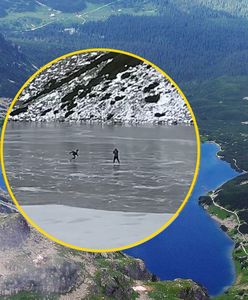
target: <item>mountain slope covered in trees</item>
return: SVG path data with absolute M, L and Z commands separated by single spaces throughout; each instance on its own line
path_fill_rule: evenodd
M 134 52 L 149 59 L 163 68 L 174 78 L 178 81 L 185 82 L 211 78 L 224 75 L 234 76 L 239 75 L 244 75 L 248 73 L 248 65 L 243 63 L 248 59 L 248 20 L 231 15 L 222 11 L 217 11 L 204 5 L 183 9 L 183 5 L 178 7 L 171 3 L 165 7 L 164 11 L 160 11 L 158 16 L 131 16 L 125 15 L 113 16 L 104 21 L 90 22 L 80 24 L 73 22 L 64 24 L 58 22 L 54 22 L 36 30 L 18 32 L 10 31 L 5 32 L 9 39 L 20 45 L 26 56 L 30 58 L 35 65 L 39 66 L 60 55 L 75 50 L 92 47 L 110 47 Z M 6 30 L 5 26 L 2 31 Z
M 34 72 L 35 68 L 29 61 L 24 54 L 20 52 L 19 47 L 4 39 L 2 35 L 0 35 L 0 95 L 14 96 L 17 91 L 21 86 L 24 82 L 24 81 L 28 79 L 30 73 Z
M 112 1 L 106 0 L 76 0 L 72 1 L 64 0 L 38 0 L 40 1 L 32 0 L 2 0 L 0 7 L 0 18 L 11 12 L 22 12 L 35 11 L 41 6 L 45 5 L 52 9 L 58 10 L 67 13 L 83 11 L 89 3 L 98 5 L 111 4 L 111 7 L 125 8 L 130 7 L 136 10 L 143 10 L 148 4 L 157 9 L 157 13 L 161 14 L 165 12 L 174 5 L 178 10 L 190 13 L 204 13 L 205 15 L 214 10 L 216 15 L 217 13 L 224 14 L 229 14 L 233 16 L 244 17 L 248 17 L 248 9 L 246 0 L 194 0 L 190 1 L 186 0 L 121 0 Z

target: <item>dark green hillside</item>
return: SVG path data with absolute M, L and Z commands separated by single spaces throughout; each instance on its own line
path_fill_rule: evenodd
M 133 52 L 145 57 L 162 67 L 174 78 L 178 81 L 187 82 L 194 80 L 205 79 L 226 75 L 233 76 L 248 74 L 248 65 L 243 63 L 248 57 L 248 20 L 226 16 L 214 18 L 193 15 L 170 8 L 167 15 L 151 17 L 145 16 L 136 17 L 124 15 L 111 17 L 105 21 L 89 22 L 83 24 L 71 23 L 69 26 L 75 29 L 73 35 L 64 30 L 69 25 L 54 22 L 37 30 L 17 32 L 8 32 L 8 38 L 21 46 L 26 56 L 31 58 L 34 64 L 40 66 L 63 53 L 83 48 L 96 47 L 106 47 L 117 48 Z
M 40 2 L 54 9 L 59 10 L 65 12 L 76 12 L 85 9 L 86 5 L 84 0 L 75 0 L 71 1 L 65 0 L 41 0 Z
M 95 4 L 102 5 L 110 3 L 112 1 L 106 0 L 88 0 L 90 1 L 82 0 L 75 0 L 71 1 L 65 0 L 40 0 L 40 2 L 54 9 L 59 10 L 63 12 L 68 13 L 79 12 L 83 10 L 87 7 L 87 2 L 89 2 Z
M 37 5 L 36 1 L 32 0 L 1 0 L 0 7 L 0 17 L 3 17 L 7 15 L 9 10 L 10 11 L 21 12 L 25 12 L 34 11 L 37 6 Z
M 81 11 L 85 9 L 86 7 L 86 0 L 75 0 L 71 1 L 65 0 L 42 0 L 38 1 L 32 0 L 1 0 L 0 9 L 0 17 L 3 17 L 14 12 L 25 12 L 27 13 L 31 11 L 31 12 L 36 10 L 43 5 L 46 5 L 51 8 L 57 10 L 68 13 Z M 111 1 L 105 0 L 91 0 L 87 2 L 89 2 L 99 4 L 103 4 L 108 3 Z
M 168 7 L 175 6 L 178 10 L 190 13 L 191 14 L 203 14 L 206 16 L 214 16 L 217 14 L 227 14 L 240 17 L 247 17 L 248 15 L 247 0 L 194 0 L 190 1 L 186 0 L 127 0 L 125 1 L 113 1 L 112 7 L 125 8 L 131 8 L 136 10 L 141 10 L 148 6 L 156 8 L 158 14 L 162 14 L 168 12 Z M 38 1 L 32 0 L 1 0 L 0 8 L 4 16 L 8 11 L 23 12 L 32 11 L 41 5 L 39 3 L 47 5 L 48 7 L 68 13 L 81 11 L 85 9 L 88 3 L 100 5 L 108 4 L 112 1 L 104 0 L 75 0 L 71 1 L 65 0 L 42 0 Z M 212 11 L 216 12 L 213 15 Z
M 172 3 L 181 10 L 195 15 L 204 14 L 207 16 L 211 16 L 213 17 L 221 15 L 228 15 L 242 17 L 248 17 L 248 5 L 247 0 L 190 0 L 192 1 L 184 0 L 154 0 L 159 5 L 162 10 L 165 2 Z
M 209 140 L 214 140 L 221 144 L 222 150 L 219 154 L 224 156 L 224 159 L 228 161 L 235 167 L 235 159 L 237 160 L 237 164 L 241 169 L 248 170 L 247 150 L 248 148 L 248 125 L 243 123 L 244 122 L 248 121 L 248 100 L 243 99 L 248 95 L 248 76 L 230 77 L 226 76 L 206 81 L 192 83 L 190 86 L 186 85 L 184 90 L 190 101 L 197 117 L 201 133 L 202 134 L 208 137 Z
M 232 180 L 226 183 L 221 187 L 215 200 L 217 203 L 232 211 L 239 211 L 239 215 L 240 219 L 244 222 L 248 222 L 247 213 L 247 195 L 248 179 L 248 175 L 244 174 L 239 176 Z
M 248 65 L 243 62 L 248 60 L 248 19 L 244 16 L 248 15 L 248 2 L 244 0 L 238 1 L 229 0 L 225 1 L 219 0 L 195 0 L 191 1 L 183 0 L 155 0 L 117 1 L 106 7 L 110 2 L 106 0 L 97 1 L 93 0 L 88 1 L 90 7 L 84 8 L 86 1 L 82 0 L 72 1 L 44 0 L 38 1 L 64 13 L 51 12 L 48 8 L 37 4 L 34 0 L 29 0 L 26 5 L 30 2 L 29 9 L 34 8 L 31 4 L 35 2 L 36 9 L 34 14 L 25 13 L 19 14 L 14 13 L 19 8 L 25 8 L 21 4 L 23 0 L 13 0 L 8 16 L 2 19 L 0 26 L 0 31 L 4 32 L 10 40 L 21 46 L 26 56 L 30 58 L 35 65 L 39 66 L 64 53 L 83 48 L 94 47 L 105 47 L 118 48 L 137 53 L 145 57 L 164 68 L 169 74 L 179 82 L 188 82 L 193 80 L 206 79 L 227 75 L 235 76 L 248 74 Z M 75 13 L 82 10 L 80 19 Z M 75 32 L 69 33 L 67 28 L 73 28 Z M 4 7 L 0 2 L 0 9 Z
M 13 96 L 15 95 L 17 91 L 21 86 L 35 70 L 35 69 L 30 63 L 23 53 L 22 55 L 17 46 L 5 40 L 1 34 L 0 36 L 0 95 Z

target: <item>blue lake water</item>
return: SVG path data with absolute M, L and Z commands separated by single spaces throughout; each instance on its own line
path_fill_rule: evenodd
M 131 249 L 125 251 L 126 253 L 144 260 L 149 270 L 159 276 L 161 280 L 180 278 L 190 278 L 200 283 L 206 287 L 211 295 L 216 295 L 220 293 L 234 281 L 235 275 L 234 266 L 231 257 L 231 252 L 233 248 L 233 242 L 220 230 L 218 226 L 202 208 L 198 204 L 198 198 L 211 190 L 215 189 L 226 181 L 238 175 L 236 171 L 231 168 L 229 164 L 217 158 L 216 153 L 218 150 L 218 146 L 212 143 L 206 143 L 202 145 L 202 155 L 201 166 L 198 180 L 193 193 L 185 208 L 180 215 L 165 231 L 146 243 Z M 5 185 L 0 175 L 0 185 Z
M 239 174 L 231 168 L 229 164 L 219 159 L 216 155 L 219 147 L 213 143 L 205 143 L 201 145 L 202 152 L 201 165 L 197 183 L 191 196 L 185 208 L 176 220 L 163 232 L 151 240 L 139 246 L 125 251 L 128 254 L 140 258 L 144 260 L 149 270 L 159 276 L 161 280 L 180 278 L 190 278 L 206 287 L 211 295 L 216 295 L 222 292 L 226 287 L 231 285 L 235 278 L 235 271 L 233 262 L 231 257 L 231 253 L 234 245 L 227 235 L 222 232 L 217 224 L 198 204 L 198 198 L 211 190 L 215 189 L 223 183 Z
M 2 176 L 0 176 L 0 186 L 3 187 L 4 187 L 4 181 Z

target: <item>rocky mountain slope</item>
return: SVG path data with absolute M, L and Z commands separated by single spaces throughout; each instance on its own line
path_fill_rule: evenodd
M 144 264 L 141 260 L 132 258 L 122 253 L 98 253 L 100 254 L 82 252 L 63 247 L 52 242 L 41 235 L 35 230 L 29 227 L 25 220 L 17 213 L 5 214 L 0 212 L 0 299 L 75 299 L 73 300 L 89 299 L 168 299 L 168 295 L 172 299 L 194 299 L 205 300 L 209 299 L 206 290 L 197 284 L 190 280 L 160 281 L 146 269 Z
M 59 61 L 38 75 L 22 93 L 11 114 L 11 119 L 17 121 L 107 121 L 117 123 L 129 122 L 133 123 L 148 122 L 175 124 L 181 123 L 188 124 L 192 124 L 192 119 L 186 104 L 177 90 L 162 74 L 150 66 L 135 58 L 125 55 L 117 53 L 101 52 L 91 52 L 72 56 L 72 57 Z

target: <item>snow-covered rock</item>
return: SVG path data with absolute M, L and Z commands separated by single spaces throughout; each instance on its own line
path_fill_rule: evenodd
M 73 121 L 77 122 L 86 121 L 124 123 L 141 123 L 192 124 L 192 119 L 186 104 L 177 90 L 162 74 L 148 64 L 129 56 L 117 53 L 103 52 L 92 52 L 78 54 L 62 60 L 54 64 L 37 76 L 22 93 L 11 114 L 10 119 L 18 121 Z
M 1 98 L 0 96 L 0 119 L 4 119 L 5 117 L 6 112 L 11 103 L 12 99 L 10 98 Z

